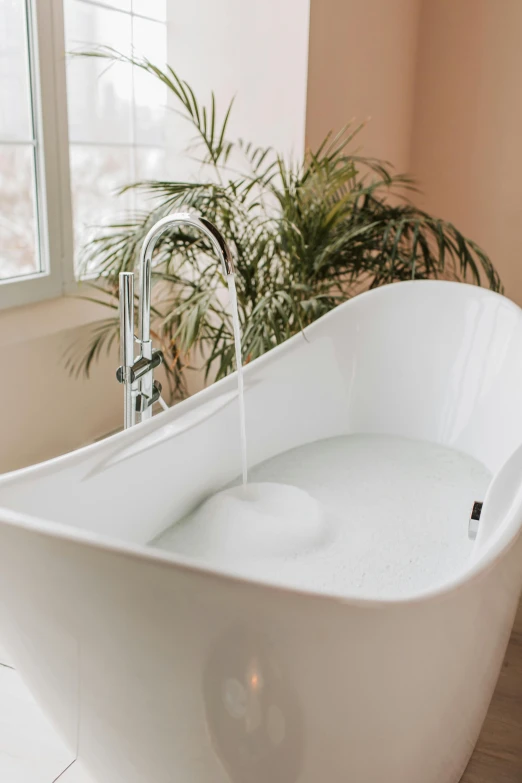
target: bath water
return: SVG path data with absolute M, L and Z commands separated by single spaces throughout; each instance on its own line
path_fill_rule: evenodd
M 235 282 L 235 276 L 232 274 L 227 276 L 232 316 L 235 347 L 235 354 L 236 366 L 238 377 L 238 394 L 241 449 L 242 473 L 242 482 L 244 486 L 247 484 L 248 476 L 247 449 L 244 390 L 241 337 L 237 296 L 237 292 Z
M 246 493 L 237 485 L 217 494 L 159 536 L 151 545 L 186 555 L 227 572 L 273 583 L 338 595 L 391 598 L 412 595 L 446 581 L 464 569 L 473 545 L 466 534 L 472 501 L 483 499 L 492 476 L 482 464 L 462 453 L 436 444 L 392 436 L 350 435 L 318 441 L 293 449 L 252 468 Z

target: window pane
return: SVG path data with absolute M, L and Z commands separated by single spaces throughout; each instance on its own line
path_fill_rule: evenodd
M 132 0 L 103 0 L 104 4 L 109 6 L 113 8 L 129 12 L 131 11 L 132 4 Z
M 118 198 L 114 195 L 117 189 L 141 179 L 156 177 L 163 168 L 162 159 L 165 135 L 166 89 L 158 80 L 134 66 L 97 58 L 70 57 L 67 64 L 71 169 L 75 236 L 75 252 L 77 273 L 84 274 L 94 270 L 85 270 L 81 256 L 85 244 L 97 234 L 102 226 L 120 220 L 143 205 L 143 197 L 134 191 Z M 106 8 L 107 0 L 100 4 L 83 0 L 65 0 L 66 18 L 66 43 L 68 51 L 91 51 L 104 44 L 125 55 L 145 56 L 162 66 L 166 59 L 166 25 L 152 17 L 165 15 L 165 4 L 151 0 L 141 5 L 134 0 L 121 11 Z M 118 0 L 117 5 L 123 9 L 123 0 Z
M 31 115 L 30 86 L 27 50 L 27 31 L 25 13 L 25 2 L 21 0 L 0 0 L 0 140 L 15 140 L 28 141 L 33 138 Z
M 165 22 L 167 15 L 167 5 L 166 0 L 133 0 L 133 12 L 139 14 Z
M 98 233 L 101 226 L 106 226 L 124 216 L 133 207 L 133 197 L 132 192 L 117 197 L 117 190 L 133 181 L 132 147 L 121 147 L 72 145 L 70 152 L 71 180 L 74 215 L 74 224 L 77 267 L 77 272 L 85 274 L 92 270 L 80 269 L 81 259 L 81 249 Z
M 104 59 L 72 56 L 68 58 L 67 70 L 69 133 L 71 142 L 132 143 L 132 104 L 133 90 L 131 65 L 114 63 Z M 76 0 L 67 0 L 66 5 L 66 45 L 68 52 L 90 51 L 101 45 L 107 45 L 124 54 L 131 55 L 131 15 Z
M 159 180 L 164 180 L 168 178 L 168 173 L 166 170 L 166 150 L 161 148 L 154 148 L 148 149 L 143 147 L 135 149 L 135 163 L 136 181 Z M 135 199 L 134 208 L 139 211 L 150 211 L 154 205 L 154 198 L 153 194 L 141 189 L 136 189 L 134 197 Z
M 38 272 L 40 269 L 37 236 L 37 223 L 35 197 L 34 164 L 34 150 L 32 145 L 0 145 L 0 279 L 4 280 Z
M 156 145 L 164 145 L 164 134 L 167 93 L 166 87 L 157 79 L 139 68 L 135 68 L 134 78 L 135 122 L 135 140 L 137 144 Z M 163 67 L 166 61 L 166 33 L 165 26 L 157 22 L 146 20 L 139 17 L 133 17 L 133 41 L 135 54 L 141 57 L 145 56 L 156 65 Z
M 165 169 L 166 163 L 166 150 L 162 148 L 153 148 L 149 149 L 142 147 L 135 150 L 136 179 L 139 181 L 156 179 L 161 180 L 165 180 L 168 176 Z

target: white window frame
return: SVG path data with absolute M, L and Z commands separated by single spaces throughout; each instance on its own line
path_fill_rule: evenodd
M 73 292 L 77 287 L 74 274 L 74 247 L 69 166 L 69 149 L 66 89 L 64 21 L 62 0 L 28 0 L 28 33 L 30 52 L 30 76 L 33 118 L 36 141 L 36 180 L 39 248 L 42 271 L 17 278 L 0 281 L 0 309 L 23 305 Z
M 30 80 L 34 134 L 36 141 L 36 189 L 38 228 L 38 243 L 40 255 L 41 271 L 0 281 L 0 310 L 71 294 L 81 293 L 84 284 L 76 276 L 72 192 L 71 188 L 66 69 L 66 46 L 64 12 L 64 0 L 26 0 L 30 66 Z M 92 4 L 111 8 L 102 1 L 92 0 Z

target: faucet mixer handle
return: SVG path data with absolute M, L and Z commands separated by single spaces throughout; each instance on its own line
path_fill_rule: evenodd
M 138 393 L 136 397 L 136 411 L 141 413 L 150 408 L 157 402 L 160 400 L 162 390 L 162 386 L 160 382 L 154 379 L 152 389 L 152 393 L 150 397 L 146 397 L 143 393 Z
M 162 351 L 158 350 L 153 350 L 151 360 L 141 356 L 137 359 L 130 368 L 122 365 L 117 369 L 116 376 L 119 383 L 125 383 L 125 376 L 132 383 L 138 380 L 157 367 L 164 361 L 164 357 Z

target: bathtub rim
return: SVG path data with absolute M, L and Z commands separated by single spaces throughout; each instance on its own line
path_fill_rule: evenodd
M 266 590 L 275 593 L 310 599 L 360 608 L 401 607 L 444 598 L 479 579 L 503 560 L 517 543 L 521 532 L 521 509 L 517 508 L 502 532 L 506 533 L 510 527 L 510 534 L 495 539 L 491 548 L 484 552 L 483 557 L 471 562 L 469 568 L 440 584 L 409 596 L 387 597 L 369 597 L 322 592 L 312 589 L 274 583 L 232 573 L 213 565 L 204 564 L 195 558 L 165 551 L 146 545 L 135 544 L 82 529 L 72 528 L 65 524 L 43 520 L 0 507 L 0 527 L 4 525 L 70 543 L 80 544 L 96 550 L 120 555 L 126 558 L 154 563 L 161 567 L 175 567 L 188 573 L 213 579 L 245 589 Z
M 134 544 L 118 538 L 19 512 L 0 506 L 0 523 L 64 541 L 83 544 L 95 549 L 119 554 L 134 559 L 151 561 L 166 567 L 175 566 L 189 572 L 222 580 L 250 589 L 262 589 L 357 607 L 402 606 L 441 598 L 477 579 L 498 564 L 516 543 L 522 531 L 522 502 L 515 507 L 512 506 L 500 524 L 497 534 L 478 556 L 468 561 L 468 568 L 442 583 L 409 596 L 375 598 L 371 597 L 342 595 L 264 581 L 228 572 L 214 565 L 206 564 L 192 557 L 151 547 L 145 544 Z M 174 422 L 206 401 L 210 401 L 233 384 L 236 376 L 234 372 L 152 418 L 128 430 L 121 431 L 68 453 L 1 475 L 0 486 L 31 478 L 33 474 L 41 476 L 60 469 L 63 463 L 76 464 L 98 452 L 102 453 L 109 448 L 128 446 L 165 425 L 167 416 Z M 244 367 L 245 378 L 265 363 L 272 361 L 274 356 L 288 350 L 299 340 L 315 331 L 319 324 L 335 316 L 339 309 L 356 306 L 362 298 L 380 296 L 391 287 L 411 288 L 416 287 L 459 288 L 472 289 L 478 296 L 498 298 L 522 318 L 522 308 L 500 293 L 468 283 L 440 280 L 413 280 L 391 283 L 362 293 L 342 303 L 298 333 Z
M 123 429 L 72 451 L 19 469 L 0 474 L 0 488 L 5 484 L 30 477 L 32 473 L 43 475 L 60 467 L 61 463 L 76 464 L 91 456 L 115 446 L 130 445 L 165 425 L 169 419 L 173 422 L 195 409 L 205 402 L 219 397 L 229 386 L 234 387 L 237 376 L 237 370 L 191 396 L 172 406 L 167 411 L 160 411 L 151 418 L 128 429 Z M 382 295 L 391 288 L 434 287 L 472 290 L 480 296 L 490 297 L 498 299 L 515 312 L 522 321 L 522 308 L 502 294 L 473 284 L 441 280 L 412 280 L 391 283 L 361 293 L 343 302 L 302 330 L 243 367 L 243 373 L 245 380 L 256 370 L 271 362 L 274 357 L 289 350 L 300 340 L 310 335 L 322 324 L 334 317 L 340 310 L 355 306 L 366 297 L 375 298 Z

